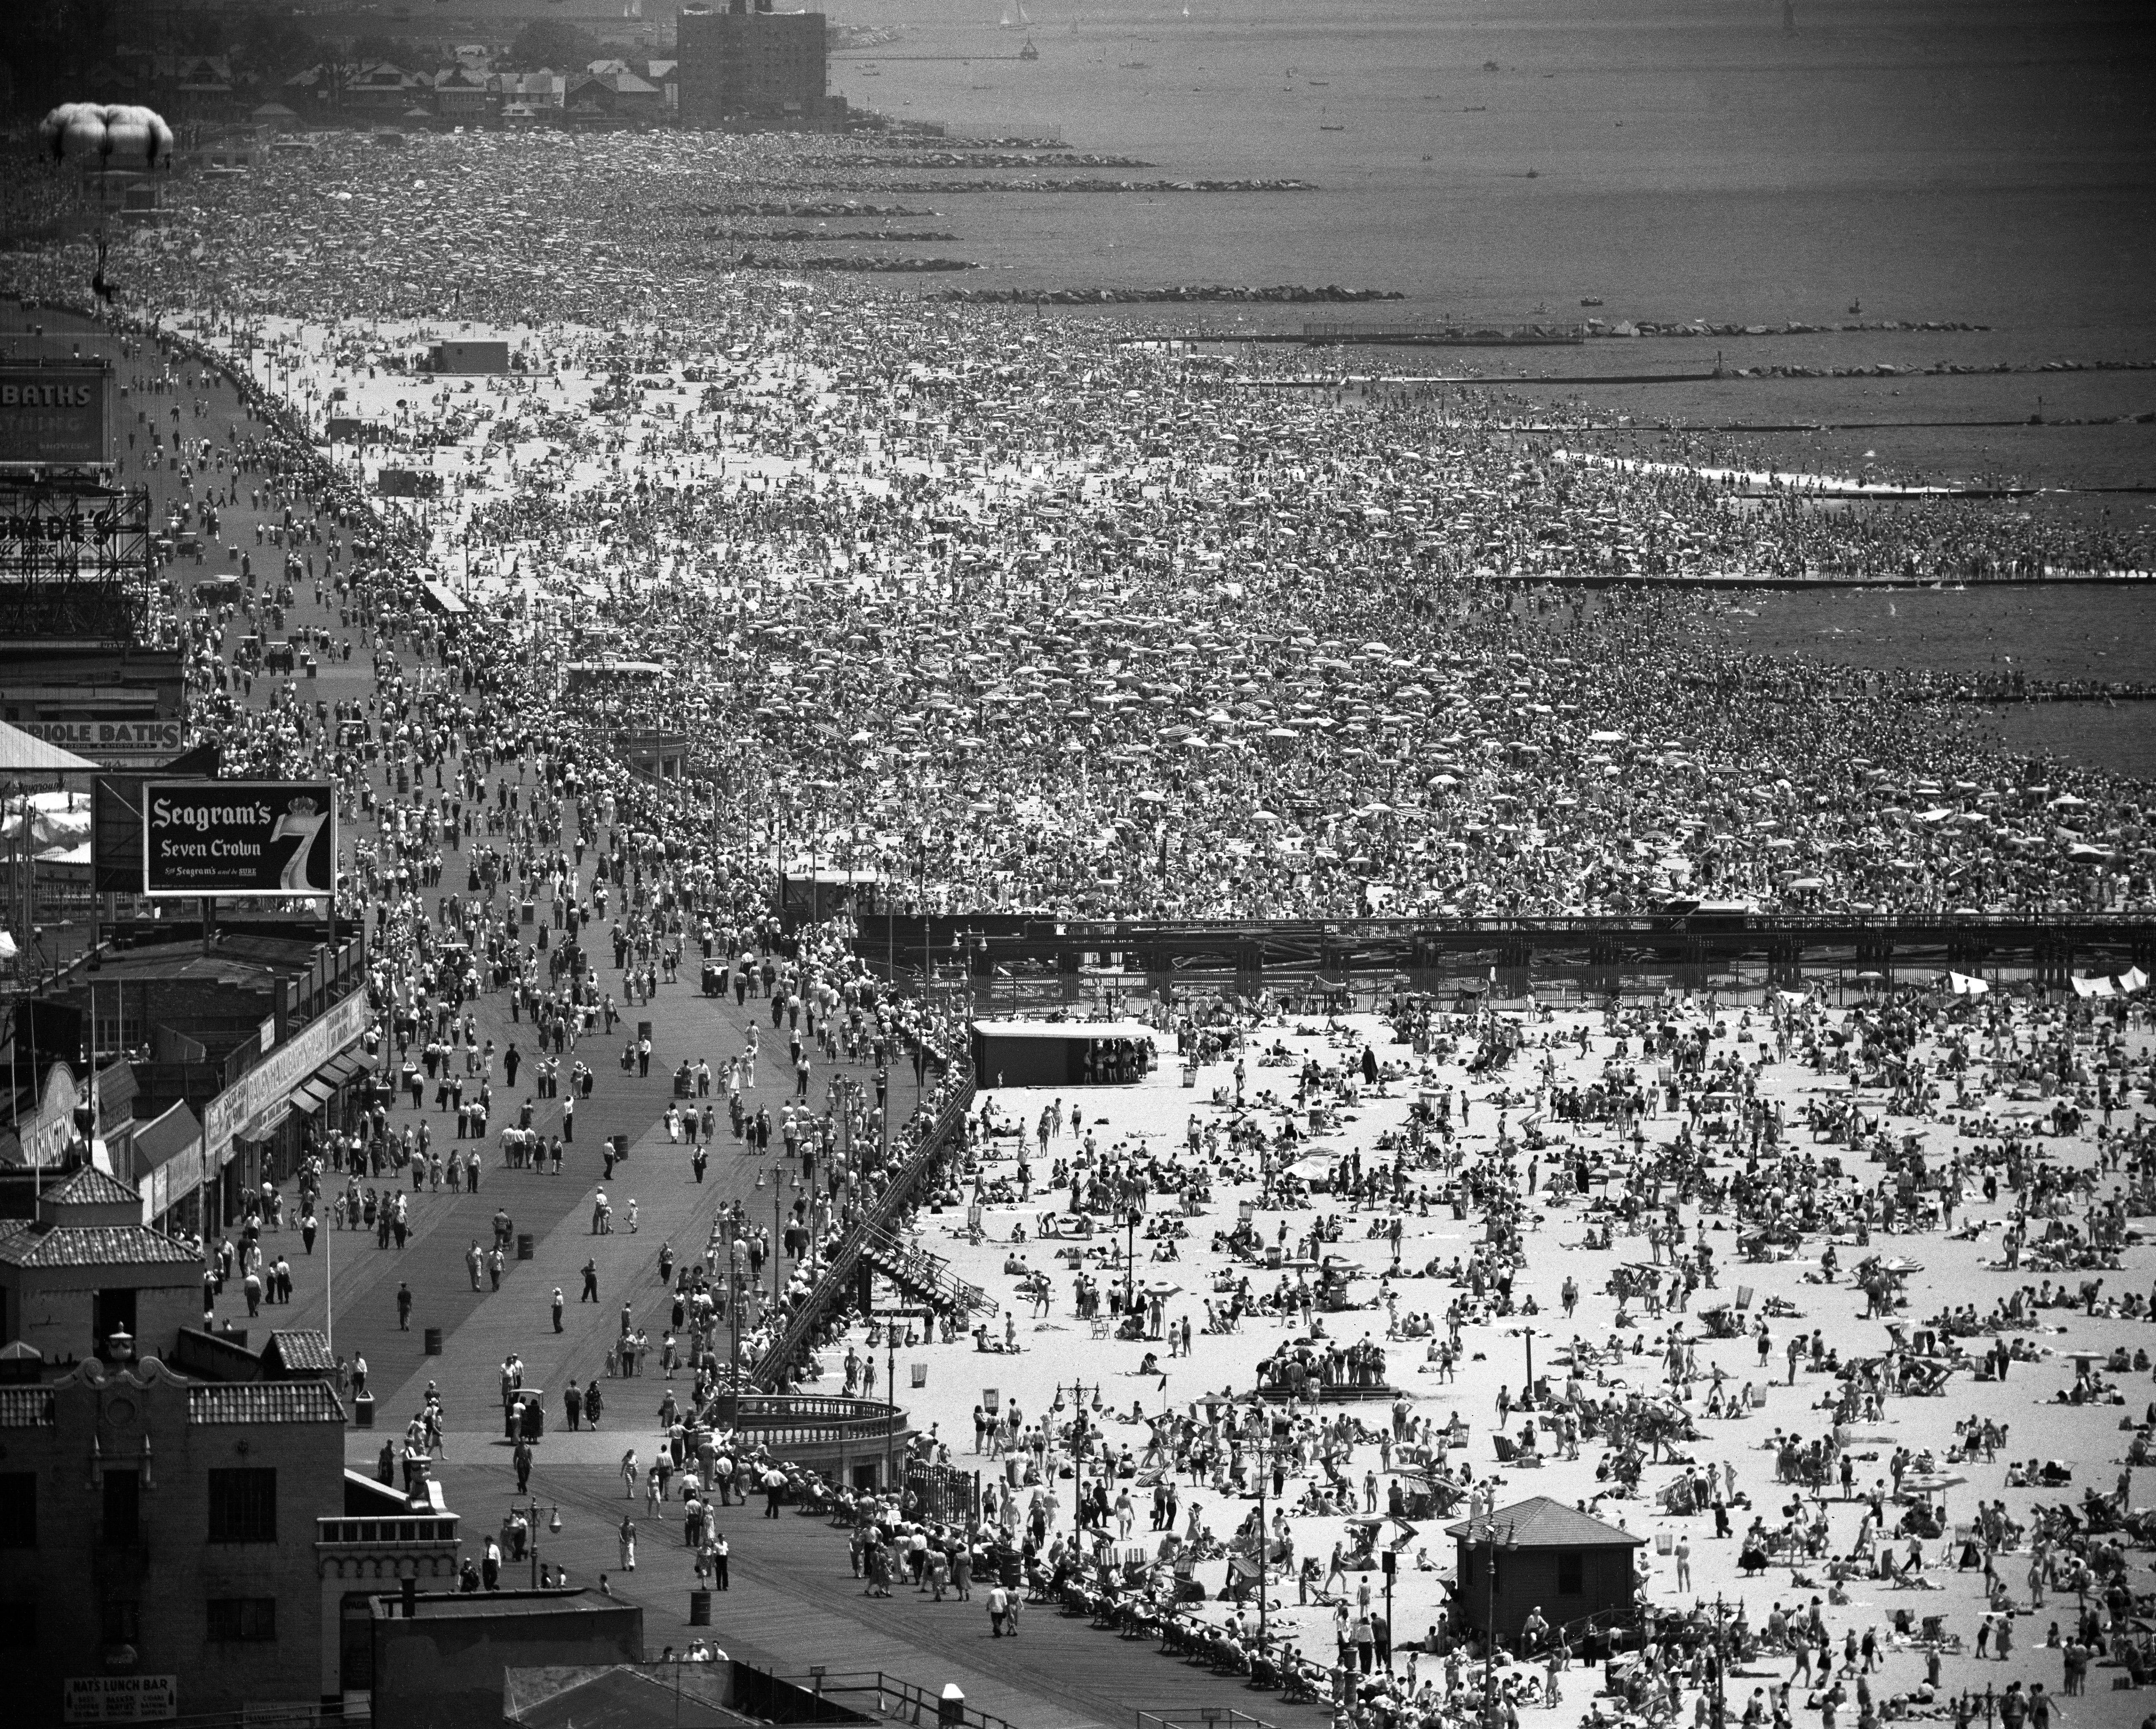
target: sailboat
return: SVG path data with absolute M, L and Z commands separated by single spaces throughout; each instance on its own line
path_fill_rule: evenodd
M 1019 51 L 1018 58 L 1024 61 L 1032 61 L 1040 59 L 1040 50 L 1029 36 Z

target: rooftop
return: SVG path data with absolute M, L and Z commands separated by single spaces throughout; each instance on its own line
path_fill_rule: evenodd
M 22 1221 L 0 1221 L 0 1263 L 27 1268 L 91 1267 L 110 1265 L 164 1265 L 193 1268 L 200 1265 L 201 1256 L 167 1236 L 141 1225 L 61 1225 L 40 1232 Z
M 54 1189 L 46 1192 L 42 1200 L 46 1206 L 91 1205 L 139 1205 L 141 1198 L 136 1190 L 95 1167 L 85 1167 Z
M 419 1593 L 413 1600 L 414 1619 L 488 1619 L 510 1616 L 536 1618 L 573 1614 L 593 1614 L 620 1610 L 637 1612 L 638 1605 L 588 1588 L 574 1587 L 565 1589 L 516 1589 L 480 1593 Z M 372 1598 L 375 1619 L 403 1619 L 402 1599 L 392 1594 Z
M 348 1415 L 334 1388 L 320 1380 L 295 1380 L 199 1386 L 189 1388 L 188 1419 L 191 1424 L 207 1425 L 244 1425 L 259 1424 L 335 1423 L 341 1428 Z
M 1549 1497 L 1538 1495 L 1493 1512 L 1486 1522 L 1497 1527 L 1502 1544 L 1509 1526 L 1510 1546 L 1522 1548 L 1604 1547 L 1619 1545 L 1642 1546 L 1645 1539 Z M 1446 1536 L 1475 1540 L 1486 1521 L 1473 1520 L 1445 1527 Z
M 516 1669 L 505 1670 L 504 1718 L 524 1729 L 707 1729 L 706 1726 L 747 1724 L 759 1721 L 726 1709 L 722 1701 L 731 1678 L 730 1665 L 684 1663 L 677 1677 L 675 1665 Z
M 264 1353 L 266 1359 L 274 1352 L 276 1364 L 288 1373 L 335 1372 L 336 1360 L 324 1331 L 315 1329 L 273 1329 Z
M 972 1029 L 978 1035 L 998 1039 L 1156 1039 L 1160 1036 L 1154 1028 L 1137 1021 L 1098 1021 L 976 1020 Z

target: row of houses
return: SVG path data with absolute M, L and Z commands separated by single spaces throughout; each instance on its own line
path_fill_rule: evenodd
M 675 119 L 680 108 L 676 62 L 671 59 L 602 59 L 581 68 L 521 72 L 491 71 L 482 58 L 464 55 L 430 71 L 382 62 L 359 66 L 325 63 L 307 69 L 270 90 L 235 81 L 230 62 L 218 56 L 127 56 L 95 70 L 90 85 L 116 100 L 151 100 L 175 124 L 247 121 L 273 126 L 301 126 L 429 118 L 449 124 L 479 125 L 558 122 L 573 118 L 657 124 Z
M 429 72 L 382 63 L 343 73 L 317 65 L 286 81 L 277 99 L 303 123 L 408 116 L 417 109 L 447 122 L 475 125 L 522 118 L 542 121 L 586 114 L 627 121 L 664 122 L 679 110 L 675 61 L 603 59 L 563 73 L 546 69 L 526 73 L 487 71 L 461 62 Z

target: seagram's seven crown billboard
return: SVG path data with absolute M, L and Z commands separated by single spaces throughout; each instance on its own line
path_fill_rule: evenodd
M 152 780 L 143 789 L 144 893 L 150 896 L 270 897 L 328 897 L 333 891 L 336 855 L 334 796 L 329 782 Z

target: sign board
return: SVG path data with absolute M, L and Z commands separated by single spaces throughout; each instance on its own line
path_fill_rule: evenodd
M 19 730 L 100 764 L 116 767 L 157 766 L 167 762 L 182 749 L 183 721 L 177 718 L 106 719 L 61 717 L 17 721 Z
M 68 1725 L 134 1723 L 168 1721 L 177 1717 L 177 1675 L 121 1675 L 66 1677 L 64 1682 L 63 1721 Z
M 143 786 L 149 777 L 130 773 L 98 777 L 92 785 L 93 828 L 92 832 L 93 892 L 139 895 L 141 890 L 143 856 L 141 804 Z M 214 777 L 218 771 L 221 752 L 213 741 L 155 765 L 167 777 L 192 778 Z
M 143 789 L 143 892 L 147 897 L 328 898 L 334 888 L 336 844 L 334 791 L 328 782 L 148 781 Z
M 0 365 L 0 464 L 100 464 L 107 461 L 111 374 L 101 365 L 48 366 L 18 363 Z
M 208 1169 L 215 1172 L 229 1162 L 232 1142 L 236 1136 L 253 1139 L 267 1128 L 269 1115 L 316 1070 L 357 1043 L 365 1029 L 367 1001 L 364 988 L 344 998 L 210 1101 L 203 1113 L 204 1157 Z

